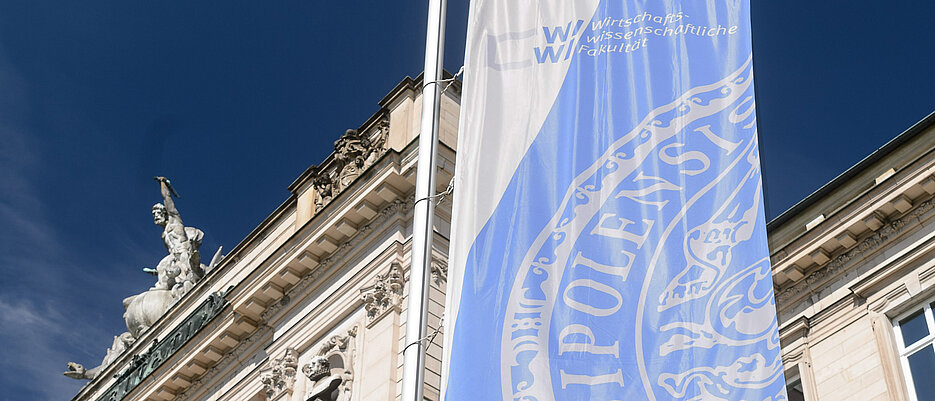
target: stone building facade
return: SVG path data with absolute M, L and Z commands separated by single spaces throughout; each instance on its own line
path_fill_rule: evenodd
M 421 79 L 406 78 L 379 102 L 380 109 L 362 125 L 339 136 L 328 159 L 302 173 L 289 188 L 291 195 L 162 316 L 79 392 L 74 400 L 322 401 L 399 400 L 405 333 L 413 198 L 421 101 Z M 935 371 L 935 239 L 935 156 L 935 117 L 925 119 L 768 224 L 781 338 L 790 400 L 923 400 L 934 395 Z M 443 199 L 437 207 L 428 324 L 432 333 L 443 315 L 451 202 Z M 454 172 L 460 86 L 456 81 L 442 97 L 437 190 L 442 191 Z M 438 400 L 442 332 L 428 346 L 425 399 Z
M 846 400 L 927 400 L 935 397 L 935 351 L 932 344 L 935 327 L 930 304 L 935 298 L 935 198 L 935 118 L 932 114 L 769 223 L 768 228 L 784 362 L 791 400 L 825 401 Z
M 413 199 L 415 185 L 422 78 L 402 80 L 379 104 L 380 109 L 361 126 L 338 137 L 332 154 L 319 165 L 310 167 L 289 186 L 290 196 L 115 360 L 108 364 L 73 399 L 77 400 L 216 400 L 235 401 L 286 400 L 391 400 L 399 398 L 405 331 Z M 443 309 L 451 199 L 439 202 L 436 212 L 428 325 L 437 328 Z M 460 87 L 457 81 L 442 96 L 438 169 L 440 192 L 453 175 Z M 425 399 L 438 400 L 442 333 L 428 347 Z

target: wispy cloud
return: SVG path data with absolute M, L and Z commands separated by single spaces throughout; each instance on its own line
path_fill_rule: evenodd
M 68 359 L 75 345 L 75 335 L 64 322 L 68 321 L 55 305 L 39 305 L 30 300 L 17 300 L 0 298 L 0 340 L 4 345 L 0 350 L 0 370 L 4 371 L 5 397 L 16 399 L 58 400 L 70 399 L 84 383 L 61 380 L 61 372 L 65 369 L 61 361 Z
M 73 291 L 76 284 L 94 288 L 89 279 L 60 273 L 69 262 L 67 247 L 62 247 L 53 222 L 49 218 L 34 185 L 34 172 L 43 161 L 35 151 L 36 145 L 28 133 L 24 119 L 28 102 L 27 84 L 8 61 L 0 44 L 0 167 L 0 223 L 4 228 L 0 233 L 0 342 L 0 385 L 4 390 L 0 399 L 66 400 L 71 398 L 84 383 L 63 377 L 66 362 L 75 358 L 93 367 L 100 362 L 113 334 L 92 319 L 81 319 L 74 309 L 88 304 Z

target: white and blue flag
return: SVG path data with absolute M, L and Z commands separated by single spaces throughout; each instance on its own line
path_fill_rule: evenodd
M 470 11 L 452 229 L 443 387 L 446 400 L 776 400 L 786 399 L 767 245 L 755 117 L 749 0 L 601 0 L 552 1 L 474 0 Z

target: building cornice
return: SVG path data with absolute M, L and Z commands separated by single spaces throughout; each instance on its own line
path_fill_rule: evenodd
M 767 230 L 771 232 L 778 228 L 839 188 L 846 184 L 859 174 L 897 149 L 935 124 L 935 112 L 932 112 L 921 120 L 913 125 L 853 166 L 776 217 L 767 223 Z
M 932 198 L 935 193 L 935 158 L 920 158 L 880 182 L 857 198 L 849 201 L 847 207 L 823 214 L 808 224 L 804 232 L 780 248 L 771 248 L 771 263 L 776 284 L 783 288 L 800 281 L 817 270 L 821 270 L 834 259 L 849 253 L 859 244 L 866 249 L 866 238 L 871 238 L 891 220 L 897 220 L 909 213 L 921 203 Z
M 861 241 L 846 252 L 837 256 L 825 265 L 809 274 L 794 284 L 781 289 L 777 294 L 777 303 L 785 305 L 791 305 L 808 294 L 810 288 L 823 288 L 825 283 L 841 272 L 847 269 L 856 262 L 877 251 L 880 247 L 899 235 L 915 222 L 921 220 L 924 215 L 935 207 L 935 200 L 931 199 L 920 204 L 910 212 L 898 219 L 884 225 L 871 235 Z M 866 286 L 859 284 L 851 288 L 857 290 L 858 295 L 866 296 L 863 290 Z M 880 266 L 885 269 L 888 266 Z

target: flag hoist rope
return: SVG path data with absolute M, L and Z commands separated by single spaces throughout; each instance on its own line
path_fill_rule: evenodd
M 403 350 L 403 362 L 402 401 L 423 401 L 425 353 L 426 343 L 421 340 L 426 336 L 426 329 L 428 294 L 428 280 L 432 249 L 434 202 L 415 202 L 413 209 L 413 228 L 406 331 L 406 344 L 416 344 Z M 446 0 L 429 0 L 424 71 L 423 77 L 422 116 L 419 145 L 415 199 L 427 198 L 433 195 L 435 188 L 435 176 L 438 133 L 438 125 L 441 92 L 438 84 L 442 77 L 442 68 L 446 5 Z

